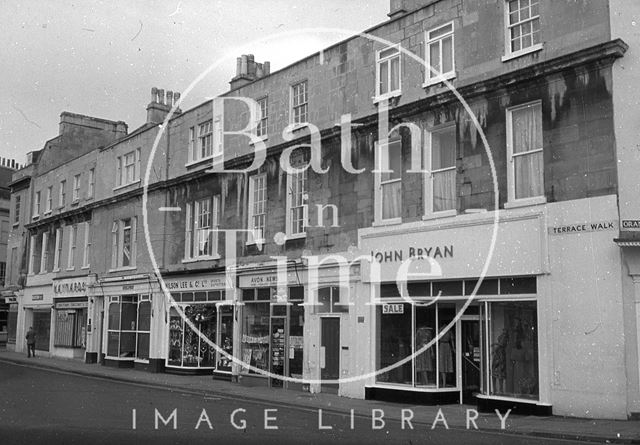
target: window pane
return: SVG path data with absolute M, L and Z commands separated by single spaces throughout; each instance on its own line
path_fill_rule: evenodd
M 428 349 L 427 345 L 434 340 L 436 323 L 435 316 L 435 305 L 430 306 L 416 306 L 416 324 L 415 349 L 416 353 L 415 364 L 415 368 L 416 374 L 415 378 L 416 386 L 434 386 L 436 383 L 436 345 L 435 341 Z
M 445 331 L 445 327 L 452 321 L 456 314 L 455 304 L 438 304 L 438 319 L 439 327 L 438 331 L 439 335 L 438 346 L 438 356 L 439 387 L 451 387 L 456 386 L 456 361 L 455 346 L 456 342 L 455 337 L 455 324 L 449 329 Z M 434 295 L 436 293 L 434 288 Z
M 444 129 L 431 132 L 432 170 L 438 170 L 455 166 L 456 150 L 456 130 L 454 124 Z
M 138 359 L 147 360 L 149 359 L 149 340 L 150 334 L 146 333 L 139 333 L 137 337 L 137 351 L 136 356 Z
M 402 187 L 401 181 L 397 181 L 382 185 L 382 219 L 388 219 L 401 217 Z
M 296 305 L 290 306 L 289 323 L 289 376 L 295 378 L 302 378 L 303 374 L 303 353 L 304 319 L 304 306 Z
M 151 301 L 144 301 L 139 304 L 138 324 L 137 331 L 149 331 L 150 329 L 151 305 Z
M 108 329 L 111 330 L 120 330 L 120 303 L 111 303 L 109 306 L 109 310 Z
M 390 60 L 391 66 L 390 89 L 390 91 L 397 91 L 400 87 L 400 57 L 396 57 Z
M 514 158 L 515 190 L 515 195 L 516 199 L 540 196 L 544 195 L 543 174 L 544 169 L 543 162 L 543 152 L 537 152 L 531 154 L 519 156 Z
M 378 332 L 377 370 L 392 366 L 412 354 L 412 316 L 411 305 L 407 304 L 401 304 L 403 313 L 395 313 L 383 314 L 383 307 L 378 307 L 377 311 L 379 331 Z M 379 382 L 384 382 L 413 385 L 412 372 L 412 364 L 410 359 L 408 362 L 389 371 L 378 375 L 377 378 Z
M 389 61 L 385 61 L 380 63 L 380 69 L 379 67 L 380 72 L 379 85 L 380 94 L 384 94 L 389 91 L 388 84 L 388 78 L 389 74 L 388 67 L 389 69 L 388 62 Z
M 107 347 L 107 356 L 114 357 L 118 357 L 119 344 L 119 340 L 120 332 L 108 332 Z
M 330 308 L 331 288 L 329 287 L 325 287 L 318 290 L 318 304 L 317 313 L 330 313 Z
M 511 397 L 534 399 L 538 399 L 538 359 L 536 302 L 497 302 L 489 304 L 490 316 L 489 322 L 490 360 L 490 394 Z
M 251 304 L 246 304 L 243 308 L 243 312 L 242 361 L 252 366 L 262 370 L 268 370 L 269 366 L 268 357 L 269 359 L 269 313 L 270 307 L 269 303 L 255 303 Z
M 453 39 L 450 35 L 442 40 L 442 72 L 445 73 L 451 72 L 453 69 Z
M 456 170 L 454 169 L 433 173 L 433 211 L 436 212 L 456 209 Z
M 536 277 L 522 277 L 520 278 L 504 278 L 500 279 L 500 294 L 536 294 L 537 290 L 537 282 Z
M 122 303 L 122 319 L 121 328 L 123 331 L 130 330 L 136 330 L 137 322 L 137 304 L 133 303 Z
M 437 74 L 443 72 L 441 71 L 440 54 L 440 43 L 439 41 L 429 45 L 430 66 L 434 69 L 430 71 L 430 77 L 437 77 Z
M 120 350 L 119 357 L 135 357 L 136 337 L 136 332 L 120 332 Z

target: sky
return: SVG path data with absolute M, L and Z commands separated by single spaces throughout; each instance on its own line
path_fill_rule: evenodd
M 15 1 L 5 0 L 0 20 L 0 157 L 15 159 L 20 164 L 24 163 L 28 152 L 41 149 L 46 141 L 57 136 L 60 112 L 66 111 L 108 119 L 126 121 L 130 132 L 144 123 L 152 86 L 183 93 L 201 73 L 216 63 L 215 67 L 184 99 L 182 109 L 188 109 L 229 89 L 228 82 L 235 74 L 237 56 L 253 53 L 257 62 L 270 61 L 272 72 L 332 44 L 386 20 L 390 0 L 225 0 L 107 1 L 59 0 Z M 312 28 L 333 28 L 347 31 L 311 32 Z

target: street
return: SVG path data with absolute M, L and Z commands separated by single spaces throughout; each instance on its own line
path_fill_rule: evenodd
M 402 429 L 400 422 L 386 419 L 384 429 L 372 430 L 371 418 L 354 417 L 352 430 L 350 416 L 334 413 L 322 413 L 322 427 L 331 429 L 319 429 L 318 410 L 263 403 L 234 400 L 222 397 L 199 396 L 94 378 L 86 377 L 0 362 L 0 439 L 1 444 L 76 443 L 108 444 L 153 442 L 158 444 L 181 443 L 379 443 L 385 442 L 442 444 L 449 443 L 500 444 L 572 443 L 564 440 L 542 439 L 483 431 L 469 431 L 462 429 L 446 429 L 441 425 L 432 430 L 426 422 L 418 424 L 418 419 L 409 427 Z

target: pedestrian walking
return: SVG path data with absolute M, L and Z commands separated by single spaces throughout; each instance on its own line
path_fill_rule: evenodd
M 26 335 L 27 344 L 28 356 L 30 359 L 32 353 L 34 358 L 35 356 L 35 349 L 36 335 L 33 329 L 33 327 L 29 327 L 29 329 Z

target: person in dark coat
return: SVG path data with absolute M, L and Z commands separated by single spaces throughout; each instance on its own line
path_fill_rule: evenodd
M 35 347 L 36 337 L 35 332 L 32 327 L 30 327 L 26 335 L 28 353 L 28 357 L 30 358 L 32 353 L 35 358 Z

